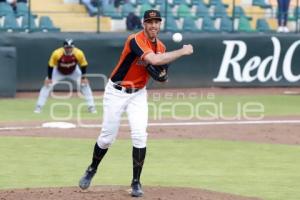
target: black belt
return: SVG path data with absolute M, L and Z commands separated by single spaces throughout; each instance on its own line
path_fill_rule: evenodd
M 129 94 L 134 93 L 140 90 L 139 88 L 126 88 L 119 85 L 113 83 L 113 87 L 118 90 L 123 91 L 124 91 L 124 92 Z

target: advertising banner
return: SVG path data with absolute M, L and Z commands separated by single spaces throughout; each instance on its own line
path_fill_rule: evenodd
M 298 34 L 278 34 L 250 33 L 246 34 L 204 33 L 198 34 L 184 33 L 182 42 L 176 43 L 172 42 L 172 33 L 161 33 L 159 37 L 163 41 L 166 46 L 168 51 L 179 49 L 185 44 L 192 44 L 194 48 L 194 53 L 189 56 L 185 56 L 177 60 L 170 64 L 169 73 L 169 81 L 165 84 L 158 83 L 154 81 L 149 81 L 148 88 L 204 87 L 267 87 L 300 86 L 300 38 Z M 89 33 L 34 33 L 29 35 L 17 34 L 4 34 L 0 39 L 0 45 L 5 46 L 12 46 L 16 48 L 17 54 L 16 62 L 17 66 L 17 90 L 38 90 L 41 86 L 46 75 L 47 66 L 50 55 L 53 50 L 62 46 L 62 43 L 65 38 L 70 38 L 74 39 L 75 45 L 79 48 L 83 50 L 89 63 L 88 72 L 91 76 L 90 80 L 93 88 L 102 90 L 113 69 L 118 61 L 127 37 L 131 33 L 103 33 L 99 34 Z

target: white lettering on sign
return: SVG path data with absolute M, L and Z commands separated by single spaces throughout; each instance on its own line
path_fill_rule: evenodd
M 281 46 L 279 40 L 275 37 L 271 38 L 273 45 L 273 54 L 265 58 L 261 58 L 260 56 L 256 55 L 252 57 L 246 62 L 244 66 L 241 66 L 240 61 L 243 60 L 247 53 L 247 46 L 245 42 L 240 40 L 226 40 L 222 42 L 225 44 L 225 51 L 219 71 L 217 77 L 212 80 L 215 82 L 230 82 L 231 80 L 228 73 L 231 67 L 232 68 L 233 76 L 232 78 L 237 82 L 251 82 L 255 80 L 262 82 L 272 81 L 277 82 L 284 78 L 290 82 L 296 82 L 300 80 L 300 74 L 296 75 L 292 72 L 292 68 L 291 64 L 292 60 L 295 50 L 299 45 L 300 41 L 294 42 L 289 48 L 284 56 L 282 67 L 282 75 L 277 75 L 278 73 L 279 62 L 281 50 Z M 233 55 L 235 48 L 237 48 L 236 55 Z

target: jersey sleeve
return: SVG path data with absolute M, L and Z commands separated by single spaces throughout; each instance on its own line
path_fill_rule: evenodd
M 162 42 L 162 40 L 161 42 L 158 38 L 157 41 L 157 47 L 159 52 L 161 53 L 165 53 L 166 51 L 166 47 Z
M 160 41 L 159 43 L 161 47 L 162 51 L 162 53 L 165 53 L 166 51 L 166 46 Z
M 48 65 L 48 66 L 53 68 L 53 67 L 57 66 L 59 58 L 59 54 L 57 50 L 53 52 L 49 60 Z
M 83 51 L 82 51 L 78 49 L 77 50 L 75 53 L 75 55 L 78 61 L 78 63 L 80 66 L 81 67 L 85 67 L 89 64 L 88 63 L 84 54 Z
M 153 52 L 153 51 L 147 44 L 144 40 L 137 37 L 133 37 L 130 41 L 129 45 L 131 50 L 139 57 L 142 59 L 144 58 L 144 56 L 151 52 Z

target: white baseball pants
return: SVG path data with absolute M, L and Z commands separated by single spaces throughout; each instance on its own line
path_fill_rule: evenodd
M 94 106 L 94 101 L 91 89 L 89 85 L 90 84 L 85 85 L 81 85 L 80 83 L 82 74 L 80 68 L 79 70 L 79 66 L 76 66 L 76 68 L 72 74 L 66 75 L 61 74 L 56 68 L 53 69 L 52 78 L 52 84 L 49 86 L 43 86 L 40 91 L 39 96 L 37 103 L 37 105 L 43 107 L 45 104 L 50 93 L 55 85 L 56 84 L 60 81 L 66 79 L 70 79 L 77 83 L 77 87 L 80 87 L 80 91 L 84 96 L 87 102 L 88 106 Z
M 134 93 L 129 94 L 122 91 L 118 90 L 113 87 L 113 84 L 110 79 L 105 88 L 103 99 L 103 120 L 101 133 L 97 139 L 97 143 L 101 149 L 106 149 L 113 143 L 117 136 L 120 124 L 122 114 L 126 111 L 129 122 L 131 133 L 132 143 L 134 147 L 138 148 L 142 148 L 146 147 L 147 138 L 147 134 L 146 130 L 148 121 L 148 111 L 147 94 L 146 87 Z

